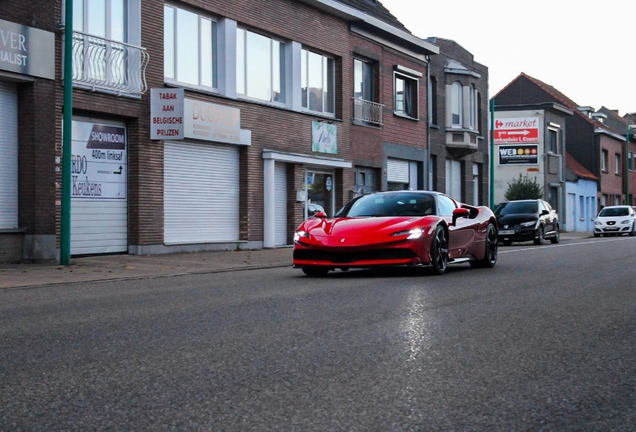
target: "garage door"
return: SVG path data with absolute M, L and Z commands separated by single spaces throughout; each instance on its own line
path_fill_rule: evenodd
M 164 147 L 164 243 L 169 244 L 190 244 L 199 243 L 230 242 L 239 240 L 239 152 L 237 146 L 178 142 L 165 142 Z
M 17 115 L 17 92 L 15 84 L 0 83 L 0 159 L 2 162 L 2 169 L 0 169 L 0 210 L 0 229 L 5 228 L 18 228 L 18 149 L 17 126 L 18 122 Z
M 128 245 L 127 202 L 127 156 L 126 129 L 124 123 L 119 123 L 74 119 L 72 124 L 71 211 L 71 255 L 80 255 L 127 252 Z

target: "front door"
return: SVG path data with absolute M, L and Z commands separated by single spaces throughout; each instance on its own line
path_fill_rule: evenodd
M 306 173 L 306 207 L 307 211 L 305 215 L 310 216 L 318 210 L 325 211 L 328 216 L 333 216 L 335 212 L 334 207 L 334 176 L 332 171 L 321 171 L 307 170 Z

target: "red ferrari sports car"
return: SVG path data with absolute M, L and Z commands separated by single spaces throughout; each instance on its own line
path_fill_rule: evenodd
M 373 193 L 354 198 L 331 219 L 322 211 L 301 223 L 294 236 L 293 265 L 309 276 L 322 276 L 335 269 L 368 268 L 383 266 L 430 266 L 436 274 L 445 274 L 448 263 L 470 262 L 471 266 L 493 268 L 497 260 L 498 229 L 496 219 L 492 211 L 486 207 L 462 204 L 443 194 L 437 192 L 405 190 Z

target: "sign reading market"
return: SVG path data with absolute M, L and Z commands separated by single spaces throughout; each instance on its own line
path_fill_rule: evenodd
M 513 143 L 539 143 L 539 119 L 536 117 L 526 117 L 524 118 L 499 118 L 495 120 L 494 139 L 494 144 Z

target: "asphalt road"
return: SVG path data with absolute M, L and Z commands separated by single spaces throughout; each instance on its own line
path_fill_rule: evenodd
M 636 293 L 635 287 L 636 238 L 591 239 L 554 245 L 501 247 L 498 265 L 493 269 L 471 269 L 467 264 L 451 267 L 444 277 L 414 271 L 356 271 L 331 273 L 327 278 L 311 279 L 290 268 L 2 290 L 0 294 L 0 430 L 66 431 L 83 430 L 330 431 L 493 431 L 634 430 L 636 426 Z

